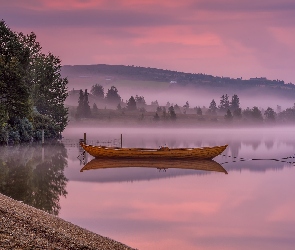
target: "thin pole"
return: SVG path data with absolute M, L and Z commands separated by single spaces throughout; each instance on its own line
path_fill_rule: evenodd
M 122 139 L 122 133 L 121 135 L 121 149 L 122 147 L 123 142 Z
M 86 145 L 86 133 L 84 133 L 84 142 Z
M 44 129 L 42 129 L 42 145 L 44 145 Z

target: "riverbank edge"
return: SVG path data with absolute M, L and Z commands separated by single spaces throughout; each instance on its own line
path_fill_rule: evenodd
M 22 203 L 0 193 L 0 249 L 82 249 L 88 250 L 97 249 L 133 250 L 135 249 L 107 237 L 96 234 L 48 213 L 30 206 Z

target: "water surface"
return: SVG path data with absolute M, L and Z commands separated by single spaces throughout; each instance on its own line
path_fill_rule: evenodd
M 295 230 L 294 198 L 295 192 L 294 142 L 295 128 L 275 129 L 225 129 L 221 130 L 203 129 L 91 128 L 82 130 L 78 128 L 68 128 L 64 134 L 64 145 L 48 145 L 42 148 L 38 145 L 1 148 L 1 173 L 0 180 L 2 192 L 52 213 L 57 214 L 62 218 L 82 227 L 140 249 L 293 249 L 295 244 L 294 234 Z M 82 164 L 77 157 L 81 152 L 76 143 L 87 131 L 87 139 L 94 142 L 99 141 L 111 144 L 123 134 L 123 147 L 196 147 L 229 144 L 228 150 L 214 159 L 229 173 L 221 172 L 171 168 L 160 169 L 154 168 L 128 167 L 112 169 L 87 170 L 81 173 Z M 90 161 L 92 157 L 88 156 L 86 160 Z M 178 163 L 170 163 L 175 167 Z M 12 179 L 14 185 L 10 184 Z

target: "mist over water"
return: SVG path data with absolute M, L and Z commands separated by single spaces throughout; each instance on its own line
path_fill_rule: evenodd
M 291 208 L 295 208 L 294 198 L 294 179 L 295 170 L 293 158 L 283 159 L 294 156 L 295 141 L 294 143 L 295 129 L 290 127 L 259 129 L 254 128 L 222 129 L 124 128 L 76 128 L 65 130 L 64 137 L 74 139 L 83 138 L 83 133 L 87 132 L 87 139 L 111 142 L 122 134 L 124 147 L 157 147 L 165 145 L 169 147 L 198 147 L 228 144 L 226 151 L 213 160 L 222 165 L 228 174 L 195 170 L 185 170 L 167 169 L 166 172 L 153 169 L 132 168 L 88 170 L 81 173 L 77 172 L 83 167 L 75 157 L 79 153 L 78 148 L 71 148 L 69 167 L 65 172 L 69 179 L 68 190 L 69 196 L 61 201 L 62 208 L 60 216 L 100 234 L 108 236 L 140 249 L 250 249 L 292 249 L 295 243 L 292 231 L 295 226 L 295 218 Z M 88 211 L 81 214 L 77 211 Z
M 61 177 L 59 170 L 63 169 L 63 194 L 58 197 L 54 196 L 54 207 L 58 208 L 58 216 L 82 227 L 139 249 L 270 249 L 293 249 L 295 243 L 293 231 L 295 227 L 294 206 L 295 186 L 294 182 L 295 166 L 294 150 L 295 146 L 295 129 L 291 127 L 222 129 L 188 128 L 94 127 L 89 126 L 79 127 L 70 126 L 64 131 L 62 142 L 65 145 L 54 153 L 54 147 L 33 148 L 28 152 L 36 152 L 31 156 L 25 153 L 29 150 L 24 145 L 15 148 L 18 155 L 26 155 L 24 164 L 20 162 L 18 168 L 23 168 L 30 174 L 41 168 L 46 172 L 47 165 L 54 173 L 56 166 L 63 166 L 52 176 Z M 108 146 L 118 142 L 122 133 L 123 139 L 123 147 L 154 147 L 167 146 L 172 148 L 183 147 L 202 147 L 228 144 L 226 151 L 221 155 L 215 158 L 216 164 L 224 168 L 229 173 L 191 169 L 176 169 L 178 164 L 183 165 L 188 163 L 171 162 L 165 169 L 157 169 L 162 164 L 133 162 L 134 168 L 127 162 L 119 163 L 116 168 L 107 168 L 106 162 L 100 161 L 103 169 L 79 171 L 85 164 L 77 158 L 82 152 L 78 142 L 86 132 L 88 143 L 101 144 Z M 7 156 L 15 154 L 13 146 L 0 151 L 2 161 L 9 162 Z M 22 188 L 29 186 L 29 191 L 22 192 L 27 196 L 33 186 L 18 178 L 16 183 Z M 2 185 L 8 191 L 4 183 L 10 183 L 7 178 L 12 181 L 13 175 L 7 176 L 2 174 L 0 177 Z M 33 174 L 34 183 L 43 183 L 38 178 L 38 174 Z M 60 151 L 63 147 L 67 151 L 60 158 Z M 7 164 L 2 164 L 3 172 L 7 173 Z M 36 158 L 41 162 L 34 171 Z M 85 159 L 89 162 L 93 159 L 88 155 Z M 55 187 L 46 186 L 49 192 Z M 20 194 L 17 199 L 22 199 Z M 17 190 L 11 187 L 11 191 Z

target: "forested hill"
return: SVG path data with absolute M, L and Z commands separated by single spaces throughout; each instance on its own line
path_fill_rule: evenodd
M 213 76 L 200 73 L 187 73 L 175 71 L 159 69 L 156 68 L 118 65 L 96 64 L 98 65 L 66 65 L 62 67 L 62 75 L 75 78 L 76 77 L 84 78 L 96 76 L 103 76 L 108 77 L 112 80 L 120 79 L 133 80 L 167 82 L 177 85 L 183 86 L 188 85 L 207 87 L 228 87 L 241 89 L 251 87 L 266 87 L 278 89 L 286 89 L 295 91 L 295 86 L 291 83 L 286 83 L 282 80 L 270 80 L 263 77 L 259 77 L 247 79 Z

